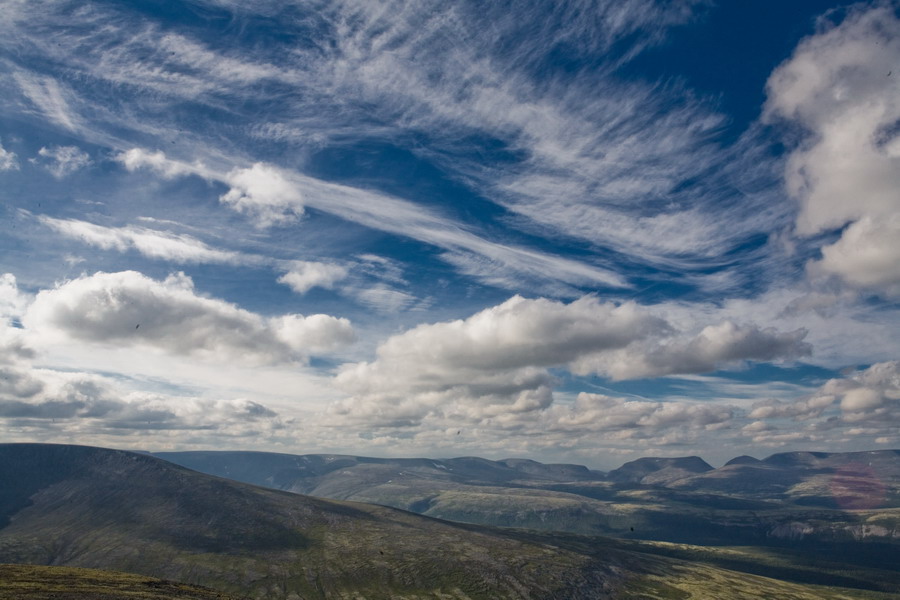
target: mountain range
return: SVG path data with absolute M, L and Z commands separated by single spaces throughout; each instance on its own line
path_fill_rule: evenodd
M 255 486 L 194 471 L 147 454 L 77 446 L 4 443 L 0 453 L 0 563 L 54 566 L 26 577 L 37 598 L 62 576 L 57 567 L 100 569 L 198 585 L 236 597 L 289 599 L 336 598 L 372 599 L 385 598 L 760 598 L 891 598 L 900 592 L 900 577 L 890 554 L 879 563 L 860 554 L 842 561 L 796 553 L 791 549 L 705 548 L 680 544 L 627 540 L 449 522 L 385 506 L 320 498 Z M 456 485 L 470 477 L 506 477 L 506 489 L 551 494 L 558 492 L 520 486 L 523 477 L 553 485 L 611 485 L 624 494 L 606 475 L 579 468 L 511 460 L 401 461 L 404 479 L 434 470 Z M 391 461 L 345 457 L 308 458 L 238 453 L 248 470 L 253 460 L 295 461 L 295 465 L 336 479 L 361 464 L 396 469 Z M 110 585 L 138 585 L 127 577 L 112 576 Z M 63 574 L 80 582 L 95 576 L 76 571 Z M 121 595 L 83 595 L 79 598 L 125 598 Z
M 520 459 L 493 461 L 475 457 L 444 459 L 394 459 L 335 455 L 294 455 L 252 452 L 162 452 L 154 455 L 202 472 L 262 486 L 314 496 L 379 504 L 450 520 L 480 524 L 702 544 L 773 544 L 800 541 L 842 543 L 862 539 L 889 544 L 900 543 L 900 451 L 894 450 L 845 453 L 780 452 L 762 460 L 739 456 L 717 470 L 698 457 L 640 458 L 605 474 L 579 465 L 544 464 Z

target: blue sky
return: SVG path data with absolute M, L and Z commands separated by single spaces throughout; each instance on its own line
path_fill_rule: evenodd
M 712 462 L 791 449 L 846 450 L 900 447 L 900 128 L 900 6 L 895 2 L 654 2 L 650 0 L 544 2 L 264 1 L 140 1 L 1 0 L 0 26 L 0 212 L 0 428 L 6 441 L 70 442 L 152 450 L 216 448 L 406 456 L 520 456 L 610 468 L 636 456 L 700 454 Z

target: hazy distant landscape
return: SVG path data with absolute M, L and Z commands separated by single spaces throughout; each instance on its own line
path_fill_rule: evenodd
M 248 452 L 208 452 L 156 453 L 160 457 L 195 470 L 271 488 L 328 498 L 383 504 L 439 518 L 478 524 L 702 544 L 777 544 L 784 542 L 837 543 L 862 539 L 888 543 L 900 542 L 900 450 L 833 454 L 802 452 L 775 454 L 763 460 L 740 456 L 717 470 L 698 457 L 637 459 L 605 474 L 580 465 L 544 464 L 526 460 L 491 461 L 474 457 L 442 460 L 420 459 L 384 459 L 330 455 L 297 456 Z

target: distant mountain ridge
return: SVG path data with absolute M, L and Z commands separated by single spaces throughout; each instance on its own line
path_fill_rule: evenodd
M 849 453 L 799 452 L 776 453 L 762 460 L 743 455 L 716 469 L 697 456 L 639 458 L 605 474 L 579 465 L 547 465 L 524 459 L 489 460 L 473 457 L 446 459 L 409 458 L 397 459 L 331 455 L 293 455 L 258 452 L 163 452 L 155 455 L 199 471 L 277 489 L 322 497 L 386 505 L 438 518 L 471 523 L 693 543 L 778 543 L 795 539 L 850 540 L 858 538 L 900 543 L 900 450 L 881 450 Z M 845 509 L 867 510 L 871 513 L 848 513 Z
M 370 471 L 385 475 L 394 474 L 399 477 L 412 473 L 427 473 L 431 477 L 455 482 L 495 484 L 525 479 L 552 481 L 598 481 L 604 479 L 604 474 L 581 465 L 567 464 L 545 464 L 526 459 L 507 459 L 496 461 L 475 457 L 462 457 L 446 459 L 412 458 L 380 458 L 344 455 L 321 454 L 299 455 L 242 451 L 194 451 L 190 452 L 157 452 L 152 455 L 199 471 L 237 479 L 244 482 L 297 491 L 314 489 L 298 480 L 306 478 L 320 478 L 338 471 L 363 466 Z
M 606 473 L 575 464 L 545 464 L 527 459 L 506 459 L 494 461 L 477 457 L 464 457 L 445 459 L 415 458 L 380 458 L 345 455 L 316 454 L 300 455 L 247 451 L 212 451 L 156 452 L 151 455 L 203 472 L 258 485 L 320 496 L 323 488 L 331 493 L 351 493 L 350 486 L 342 486 L 326 480 L 330 474 L 358 475 L 365 470 L 364 483 L 387 482 L 394 477 L 423 477 L 470 485 L 494 485 L 521 482 L 607 482 L 679 488 L 699 488 L 708 482 L 710 491 L 724 491 L 734 483 L 735 475 L 755 471 L 754 481 L 765 480 L 765 485 L 783 492 L 785 487 L 815 472 L 829 473 L 855 466 L 868 468 L 885 482 L 886 487 L 895 488 L 900 484 L 900 450 L 882 450 L 834 453 L 822 452 L 793 452 L 775 453 L 762 460 L 745 455 L 729 460 L 723 467 L 715 468 L 699 457 L 645 457 L 634 460 Z

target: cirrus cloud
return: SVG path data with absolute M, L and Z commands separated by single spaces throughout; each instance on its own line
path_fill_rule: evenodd
M 75 219 L 63 219 L 40 215 L 37 219 L 44 225 L 65 236 L 105 250 L 112 249 L 122 252 L 132 248 L 149 258 L 160 259 L 180 263 L 213 263 L 236 264 L 252 262 L 252 258 L 237 252 L 218 250 L 191 236 L 135 226 L 117 227 L 108 227 Z

